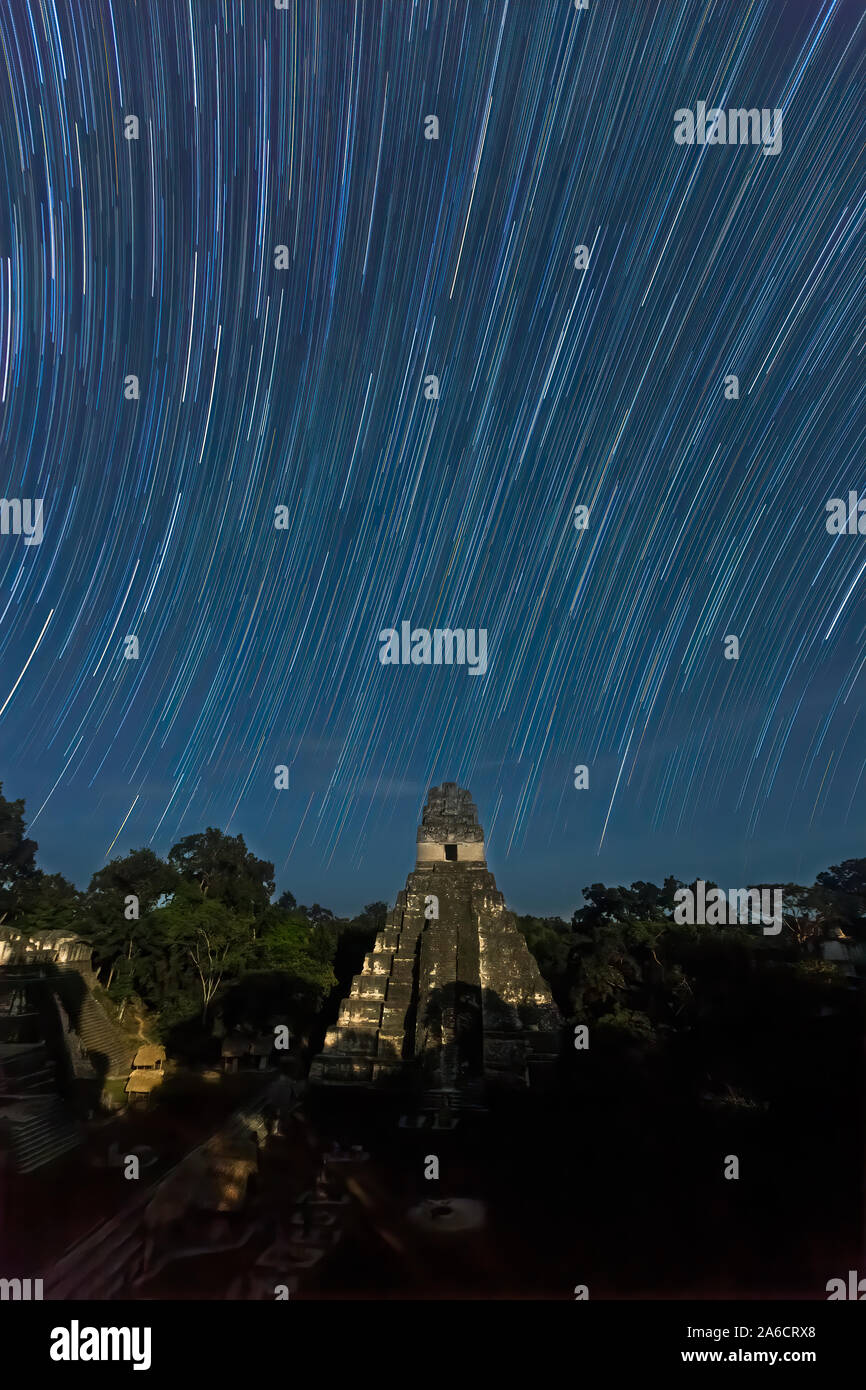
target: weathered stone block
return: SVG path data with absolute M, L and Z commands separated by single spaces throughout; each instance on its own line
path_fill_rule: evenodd
M 351 992 L 351 997 L 365 999 L 384 999 L 388 982 L 388 976 L 383 974 L 379 975 L 363 974 L 354 977 Z
M 387 1001 L 382 1010 L 381 1029 L 382 1033 L 390 1035 L 402 1035 L 404 1030 L 407 1006 Z
M 376 1026 L 362 1025 L 339 1027 L 327 1031 L 326 1046 L 336 1051 L 347 1053 L 373 1054 L 376 1050 L 377 1030 Z
M 381 1016 L 381 1005 L 374 1001 L 355 999 L 350 997 L 341 1004 L 338 1020 L 340 1026 L 354 1022 L 364 1022 L 378 1024 Z
M 408 1005 L 413 993 L 413 984 L 411 978 L 404 980 L 398 978 L 390 977 L 388 981 L 387 994 L 388 1001 L 395 1000 L 404 1002 Z

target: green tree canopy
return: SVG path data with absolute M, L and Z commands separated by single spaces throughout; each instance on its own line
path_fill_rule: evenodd
M 260 916 L 268 906 L 275 889 L 274 864 L 259 859 L 247 849 L 242 835 L 229 836 L 220 830 L 211 827 L 203 832 L 186 837 L 173 846 L 168 855 L 169 864 L 187 881 L 196 884 L 202 897 L 217 899 L 235 911 Z
M 60 873 L 48 875 L 37 869 L 33 874 L 20 879 L 17 888 L 17 905 L 15 917 L 15 926 L 33 934 L 57 930 L 71 934 L 81 934 L 84 924 L 83 895 Z
M 0 783 L 0 925 L 13 923 L 18 905 L 18 889 L 36 874 L 35 855 L 38 844 L 25 835 L 24 799 L 9 801 L 2 794 L 2 783 Z
M 226 982 L 236 979 L 254 959 L 255 949 L 252 914 L 242 915 L 215 897 L 206 900 L 195 884 L 185 883 L 178 887 L 170 902 L 150 913 L 149 924 L 154 928 L 148 954 L 152 957 L 156 953 L 171 960 L 175 977 L 173 981 L 175 992 L 195 994 L 199 999 L 202 1023 L 206 1022 L 217 993 Z
M 846 860 L 817 876 L 816 886 L 821 894 L 821 910 L 826 926 L 839 928 L 860 940 L 866 940 L 866 858 Z
M 114 997 L 125 998 L 134 991 L 136 970 L 134 962 L 148 933 L 150 915 L 160 902 L 174 891 L 180 881 L 177 871 L 163 861 L 150 848 L 140 848 L 111 861 L 92 876 L 84 901 L 82 935 L 94 948 L 98 968 L 109 968 L 107 987 L 114 985 Z

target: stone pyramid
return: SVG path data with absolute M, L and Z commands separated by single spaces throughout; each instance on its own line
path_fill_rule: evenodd
M 552 1068 L 559 1051 L 561 1020 L 543 978 L 486 864 L 484 837 L 470 793 L 451 782 L 430 790 L 417 835 L 417 863 L 388 918 L 340 1010 L 337 1024 L 327 1032 L 323 1051 L 313 1061 L 309 1078 L 314 1084 L 371 1086 L 390 1081 L 430 1089 L 465 1090 L 482 1084 L 520 1088 L 533 1083 Z

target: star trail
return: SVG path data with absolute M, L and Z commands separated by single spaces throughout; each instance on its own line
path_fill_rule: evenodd
M 726 881 L 799 879 L 863 850 L 866 536 L 827 532 L 827 501 L 864 493 L 864 12 L 848 0 L 663 3 L 551 0 L 224 0 L 9 0 L 0 10 L 0 488 L 5 499 L 44 499 L 42 542 L 0 534 L 0 772 L 7 797 L 25 796 L 41 865 L 85 883 L 107 856 L 219 825 L 275 862 L 278 886 L 344 911 L 395 892 L 405 873 L 405 825 L 416 823 L 429 785 L 451 779 L 472 790 L 502 888 L 517 908 L 571 910 L 584 883 L 702 874 Z M 380 664 L 379 633 L 401 626 L 487 630 L 488 670 L 476 680 L 458 666 Z M 781 111 L 781 148 L 674 142 L 674 112 L 697 105 Z M 589 767 L 589 789 L 574 789 L 575 766 Z M 289 789 L 275 790 L 276 766 L 289 767 Z

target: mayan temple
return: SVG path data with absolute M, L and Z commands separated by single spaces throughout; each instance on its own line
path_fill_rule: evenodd
M 336 1026 L 327 1031 L 324 1049 L 311 1065 L 310 1080 L 319 1084 L 368 1086 L 386 1082 L 457 1091 L 494 1087 L 525 1088 L 549 1073 L 558 1054 L 561 1021 L 546 984 L 486 864 L 484 838 L 470 794 L 451 782 L 430 790 L 417 835 L 417 863 L 376 941 L 341 1008 Z

